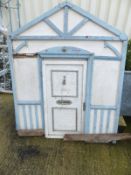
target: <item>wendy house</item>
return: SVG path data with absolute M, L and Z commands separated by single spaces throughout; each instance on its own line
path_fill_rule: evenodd
M 64 2 L 59 4 L 47 12 L 38 17 L 17 30 L 9 34 L 8 43 L 10 62 L 12 77 L 13 92 L 15 108 L 16 130 L 20 136 L 24 136 L 28 135 L 35 136 L 44 134 L 46 138 L 63 138 L 65 134 L 100 134 L 117 133 L 118 129 L 123 81 L 127 46 L 127 36 L 110 25 L 85 11 L 79 7 L 68 2 Z

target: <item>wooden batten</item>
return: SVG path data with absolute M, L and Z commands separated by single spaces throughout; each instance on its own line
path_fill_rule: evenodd
M 31 58 L 36 58 L 36 55 L 38 54 L 32 53 L 31 54 L 27 53 L 29 54 L 25 53 L 20 54 L 16 53 L 18 54 L 13 54 L 14 58 L 15 59 L 19 59 L 24 58 L 22 59 Z
M 64 137 L 64 141 L 84 141 L 88 143 L 109 143 L 114 141 L 125 140 L 131 139 L 131 133 L 121 133 L 119 134 L 66 134 Z
M 43 129 L 38 129 L 34 130 L 18 130 L 17 132 L 19 136 L 43 136 L 44 134 L 44 133 Z

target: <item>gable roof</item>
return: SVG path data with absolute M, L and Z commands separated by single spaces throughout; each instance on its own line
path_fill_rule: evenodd
M 22 27 L 15 31 L 10 34 L 12 38 L 13 39 L 37 24 L 43 21 L 47 23 L 50 27 L 54 29 L 54 31 L 60 35 L 63 34 L 65 35 L 65 37 L 67 36 L 67 40 L 69 38 L 69 33 L 71 35 L 73 31 L 68 33 L 67 21 L 68 19 L 68 8 L 79 14 L 85 18 L 72 30 L 76 30 L 82 26 L 85 22 L 90 21 L 91 21 L 101 27 L 113 34 L 118 38 L 121 40 L 127 40 L 127 37 L 125 33 L 121 32 L 117 29 L 103 21 L 77 6 L 69 2 L 64 2 L 59 4 L 47 12 L 36 18 Z M 62 32 L 58 30 L 58 29 L 48 18 L 62 9 L 64 8 L 65 9 L 64 12 L 64 33 L 60 33 Z M 88 36 L 91 37 L 92 40 L 92 36 Z M 55 37 L 54 38 L 55 40 Z

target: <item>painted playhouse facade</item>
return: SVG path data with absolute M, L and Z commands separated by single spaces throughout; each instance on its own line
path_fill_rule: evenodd
M 123 82 L 127 45 L 127 39 L 126 35 L 76 6 L 67 2 L 59 4 L 48 12 L 35 19 L 18 30 L 10 34 L 8 42 L 9 46 L 10 61 L 12 73 L 13 89 L 15 107 L 16 127 L 19 135 L 42 135 L 44 132 L 46 137 L 53 138 L 63 138 L 64 134 L 76 134 L 109 133 L 117 133 L 120 110 L 121 97 Z

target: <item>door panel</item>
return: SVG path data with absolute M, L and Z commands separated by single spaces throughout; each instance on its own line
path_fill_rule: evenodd
M 82 133 L 84 128 L 83 127 L 83 120 L 84 118 L 83 105 L 85 93 L 85 81 L 86 65 L 86 61 L 50 61 L 44 60 L 43 63 L 43 75 L 44 97 L 44 101 L 45 107 L 44 105 L 45 113 L 45 131 L 46 137 L 62 138 L 66 133 Z

